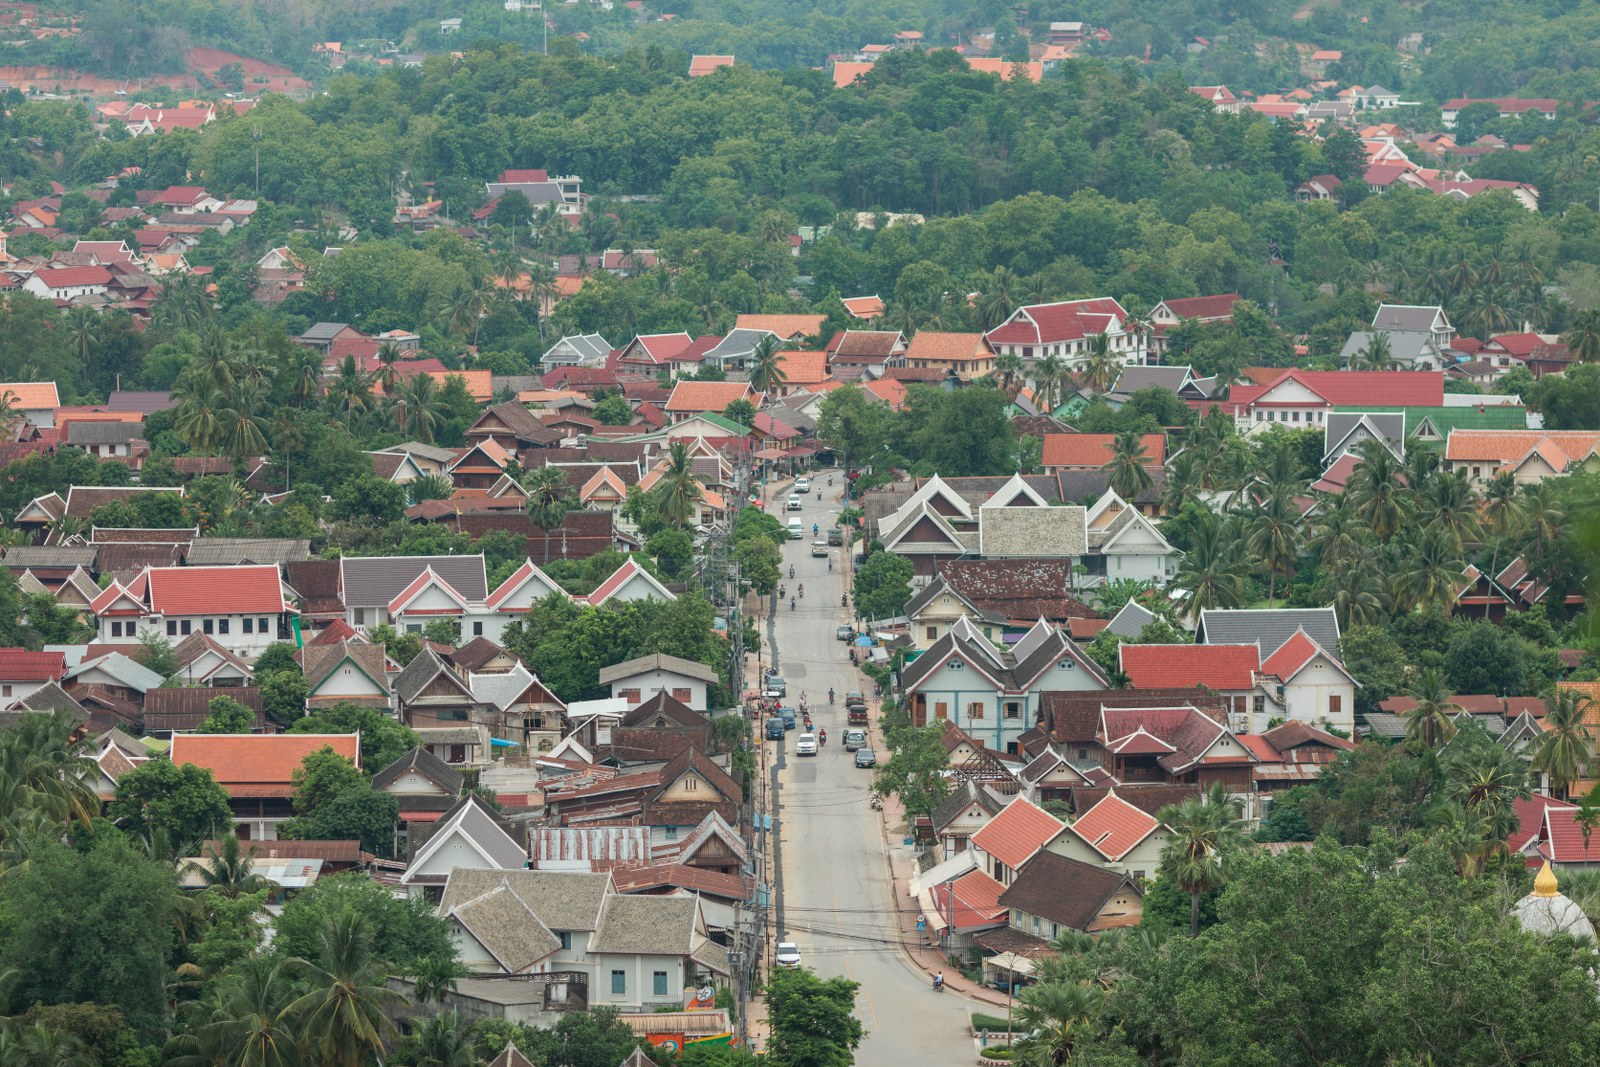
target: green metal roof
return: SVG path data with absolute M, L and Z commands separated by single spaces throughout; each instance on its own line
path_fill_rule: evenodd
M 1481 411 L 1477 406 L 1447 407 L 1399 406 L 1336 406 L 1334 411 L 1345 413 L 1402 413 L 1405 418 L 1405 433 L 1407 437 L 1413 436 L 1424 421 L 1430 423 L 1442 439 L 1447 437 L 1452 429 L 1527 429 L 1525 407 L 1508 405 L 1492 406 L 1486 404 Z

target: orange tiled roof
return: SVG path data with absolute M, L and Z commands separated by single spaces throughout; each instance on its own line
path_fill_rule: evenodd
M 907 361 L 913 365 L 919 360 L 927 360 L 949 363 L 973 362 L 993 359 L 995 354 L 982 333 L 961 333 L 924 331 L 917 333 L 912 339 L 905 354 Z
M 1459 428 L 1450 434 L 1446 447 L 1446 461 L 1515 462 L 1537 449 L 1544 458 L 1559 470 L 1569 462 L 1585 458 L 1600 445 L 1600 432 L 1572 431 L 1464 430 Z
M 53 409 L 60 406 L 59 396 L 55 381 L 47 382 L 22 382 L 0 383 L 0 395 L 8 396 L 12 407 L 15 411 Z
M 287 797 L 291 791 L 291 777 L 307 755 L 320 749 L 325 745 L 359 765 L 359 736 L 355 734 L 326 735 L 306 734 L 219 735 L 178 734 L 173 737 L 170 758 L 174 764 L 192 764 L 209 769 L 217 781 L 234 797 Z
M 905 384 L 897 380 L 885 378 L 869 382 L 862 386 L 863 390 L 882 400 L 892 409 L 898 409 L 904 402 L 906 390 Z
M 1098 468 L 1105 466 L 1113 457 L 1114 434 L 1075 433 L 1045 434 L 1041 461 L 1043 466 Z M 1145 450 L 1144 466 L 1157 467 L 1163 465 L 1165 460 L 1165 438 L 1163 434 L 1145 434 L 1142 439 Z
M 783 339 L 798 335 L 809 337 L 821 333 L 827 316 L 816 314 L 741 314 L 736 317 L 735 329 L 768 330 Z
M 748 384 L 743 382 L 721 382 L 679 381 L 675 386 L 671 395 L 665 406 L 668 412 L 702 412 L 721 413 L 732 401 L 751 398 Z
M 1057 834 L 1065 824 L 1023 798 L 1016 798 L 973 835 L 971 843 L 1003 864 L 1015 870 Z
M 1070 827 L 1094 849 L 1113 862 L 1119 860 L 1160 825 L 1152 816 L 1117 796 L 1113 788 L 1103 799 L 1081 815 Z
M 826 353 L 822 351 L 796 351 L 784 351 L 779 357 L 778 363 L 783 375 L 785 385 L 791 387 L 809 386 L 825 381 L 828 377 Z

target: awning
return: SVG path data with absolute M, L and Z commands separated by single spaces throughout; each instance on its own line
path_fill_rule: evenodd
M 1008 952 L 989 957 L 983 960 L 984 965 L 1026 976 L 1030 976 L 1034 973 L 1035 967 L 1034 961 L 1026 957 L 1013 953 Z
M 753 458 L 764 460 L 780 460 L 788 457 L 788 453 L 784 449 L 773 447 L 767 447 L 753 453 Z
M 919 894 L 925 889 L 932 889 L 962 876 L 977 868 L 977 863 L 972 850 L 966 849 L 926 870 L 911 877 L 909 886 L 913 894 Z
M 814 448 L 801 446 L 785 450 L 785 454 L 790 457 L 799 458 L 815 455 L 818 451 Z
M 497 738 L 490 738 L 490 745 L 493 747 L 521 747 L 519 742 Z
M 924 890 L 917 893 L 919 908 L 929 930 L 935 933 L 942 932 L 948 925 L 940 914 L 938 909 L 929 890 Z

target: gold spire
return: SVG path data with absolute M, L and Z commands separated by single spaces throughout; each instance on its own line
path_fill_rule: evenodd
M 1548 861 L 1545 861 L 1535 880 L 1532 896 L 1547 898 L 1552 898 L 1559 895 L 1559 889 L 1557 879 Z

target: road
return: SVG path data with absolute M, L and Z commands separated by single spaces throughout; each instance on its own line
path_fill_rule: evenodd
M 806 535 L 784 548 L 784 575 L 792 562 L 797 578 L 785 581 L 792 597 L 799 583 L 808 593 L 793 610 L 781 604 L 776 617 L 776 662 L 788 685 L 789 703 L 797 705 L 802 690 L 809 696 L 815 726 L 827 729 L 828 741 L 816 757 L 796 757 L 792 731 L 778 760 L 782 939 L 798 943 L 804 964 L 823 977 L 844 976 L 861 983 L 857 1009 L 866 1033 L 856 1063 L 872 1067 L 906 1064 L 971 1064 L 973 1055 L 966 1017 L 973 1007 L 954 994 L 936 995 L 903 954 L 880 814 L 870 807 L 867 793 L 873 772 L 855 767 L 853 754 L 843 751 L 844 692 L 864 686 L 848 660 L 846 643 L 836 639 L 836 626 L 851 620 L 840 602 L 849 567 L 840 548 L 831 549 L 832 573 L 825 559 L 810 556 L 811 525 L 818 522 L 825 534 L 839 510 L 839 471 L 830 490 L 824 470 L 800 512 Z M 771 511 L 786 523 L 795 513 L 780 510 L 788 494 L 784 490 Z M 826 695 L 830 685 L 837 691 L 837 703 L 830 708 Z M 880 741 L 874 743 L 880 758 L 887 758 Z

